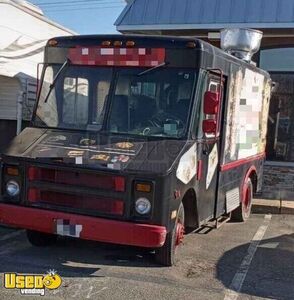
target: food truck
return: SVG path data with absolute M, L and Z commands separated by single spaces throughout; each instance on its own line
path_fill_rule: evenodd
M 49 40 L 46 47 L 43 68 L 38 87 L 38 99 L 30 126 L 14 139 L 2 155 L 1 174 L 0 222 L 6 224 L 26 229 L 29 241 L 36 246 L 45 246 L 54 243 L 59 235 L 111 243 L 142 247 L 154 250 L 155 259 L 158 263 L 169 266 L 174 264 L 178 248 L 183 241 L 186 228 L 199 228 L 211 221 L 217 221 L 226 216 L 238 221 L 246 221 L 250 214 L 253 194 L 260 191 L 265 151 L 267 124 L 271 87 L 271 81 L 267 72 L 259 69 L 250 61 L 260 42 L 260 32 L 236 29 L 222 32 L 225 51 L 193 37 L 178 37 L 119 35 L 103 35 L 60 37 Z

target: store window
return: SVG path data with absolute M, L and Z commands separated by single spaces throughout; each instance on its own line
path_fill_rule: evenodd
M 287 161 L 294 162 L 294 48 L 284 48 L 280 49 L 272 49 L 262 50 L 260 54 L 260 67 L 269 71 L 271 75 L 272 80 L 277 83 L 277 87 L 273 93 L 271 99 L 270 111 L 268 123 L 267 150 L 267 160 L 282 161 Z
M 277 48 L 273 49 L 266 49 L 261 51 L 260 54 L 260 66 L 264 69 L 268 71 L 293 72 L 294 70 L 294 48 Z

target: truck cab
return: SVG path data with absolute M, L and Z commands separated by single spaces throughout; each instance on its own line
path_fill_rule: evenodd
M 155 249 L 155 259 L 161 264 L 170 265 L 174 263 L 178 246 L 183 242 L 185 227 L 198 228 L 212 220 L 216 220 L 225 215 L 243 221 L 249 217 L 253 193 L 260 189 L 270 93 L 270 79 L 267 73 L 205 42 L 194 38 L 130 36 L 113 35 L 109 36 L 88 36 L 62 37 L 49 40 L 46 47 L 42 74 L 39 82 L 38 97 L 31 125 L 15 138 L 2 155 L 1 175 L 0 222 L 25 229 L 32 245 L 43 246 L 55 242 L 58 235 Z

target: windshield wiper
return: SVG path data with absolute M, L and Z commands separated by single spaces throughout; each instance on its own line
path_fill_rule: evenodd
M 148 73 L 160 68 L 168 65 L 169 64 L 165 62 L 163 63 L 162 63 L 156 66 L 150 68 L 138 74 L 137 76 L 142 76 Z
M 51 84 L 50 83 L 49 91 L 44 101 L 44 103 L 48 103 L 47 102 L 52 91 L 55 86 L 57 80 L 62 72 L 69 66 L 70 62 L 70 61 L 71 60 L 67 59 L 60 68 L 54 78 Z

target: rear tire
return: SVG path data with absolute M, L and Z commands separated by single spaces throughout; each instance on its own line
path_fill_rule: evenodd
M 34 246 L 40 247 L 44 247 L 49 246 L 55 244 L 57 239 L 57 235 L 53 234 L 49 234 L 31 230 L 27 230 L 27 237 L 30 243 Z
M 182 203 L 181 203 L 179 207 L 175 224 L 172 231 L 168 233 L 166 239 L 165 243 L 162 247 L 155 250 L 155 258 L 156 262 L 162 265 L 167 266 L 171 266 L 175 264 L 176 260 L 176 256 L 178 248 L 182 242 L 184 237 L 184 207 Z
M 250 178 L 248 178 L 246 183 L 245 184 L 245 190 L 244 195 L 242 195 L 241 203 L 240 203 L 239 207 L 232 212 L 231 216 L 231 220 L 239 222 L 246 222 L 249 218 L 251 213 L 253 194 L 253 186 L 252 182 Z

